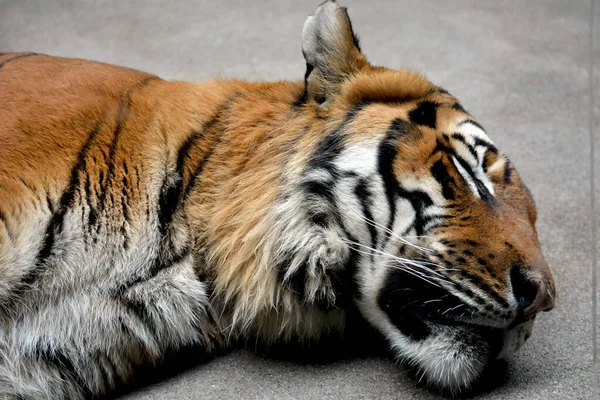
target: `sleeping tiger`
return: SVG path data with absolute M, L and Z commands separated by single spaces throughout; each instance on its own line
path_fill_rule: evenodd
M 326 335 L 344 335 L 351 310 L 355 310 L 388 341 L 393 356 L 414 367 L 429 385 L 456 392 L 471 387 L 492 360 L 510 355 L 529 337 L 535 315 L 554 308 L 555 287 L 535 232 L 536 211 L 531 195 L 511 163 L 454 97 L 415 72 L 371 66 L 362 53 L 346 10 L 327 0 L 307 19 L 302 32 L 302 49 L 307 67 L 304 81 L 251 83 L 237 80 L 213 80 L 202 83 L 167 82 L 154 75 L 95 62 L 26 53 L 0 55 L 0 399 L 77 399 L 108 394 L 134 380 L 141 367 L 157 365 L 168 355 L 188 347 L 200 347 L 209 354 L 225 350 L 239 339 L 264 343 L 314 343 Z

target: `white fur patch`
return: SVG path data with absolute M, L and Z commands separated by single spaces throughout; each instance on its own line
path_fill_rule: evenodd
M 455 132 L 461 134 L 469 145 L 474 148 L 478 156 L 476 159 L 468 149 L 466 144 L 458 140 L 453 140 L 453 146 L 462 159 L 468 162 L 474 174 L 474 178 L 481 182 L 493 196 L 495 192 L 493 185 L 488 175 L 483 169 L 484 156 L 486 150 L 485 146 L 476 144 L 476 140 L 493 145 L 493 143 L 484 131 L 476 125 L 466 120 L 460 120 L 455 125 Z M 469 175 L 464 168 L 457 166 L 458 169 L 478 198 L 480 197 L 472 178 L 465 176 Z M 453 164 L 457 164 L 456 159 Z

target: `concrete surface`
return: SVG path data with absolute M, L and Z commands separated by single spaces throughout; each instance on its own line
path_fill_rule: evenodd
M 460 0 L 380 0 L 376 1 L 340 0 L 349 10 L 365 52 L 375 64 L 410 67 L 424 72 L 429 78 L 456 95 L 511 158 L 536 197 L 539 213 L 538 229 L 547 258 L 555 274 L 559 295 L 556 310 L 539 318 L 532 338 L 511 362 L 501 387 L 473 398 L 500 399 L 599 399 L 596 326 L 597 279 L 593 248 L 600 250 L 599 218 L 600 167 L 600 0 L 596 0 L 594 13 L 590 0 Z M 196 81 L 218 75 L 254 79 L 302 79 L 304 64 L 300 50 L 300 32 L 306 16 L 319 1 L 270 0 L 230 1 L 187 0 L 107 1 L 0 0 L 0 51 L 32 51 L 98 60 L 145 70 L 166 78 Z M 313 365 L 267 359 L 242 350 L 216 359 L 129 395 L 127 399 L 289 399 L 361 398 L 384 399 L 437 399 L 437 395 L 420 387 L 388 359 L 366 358 Z M 596 197 L 594 216 L 591 210 L 592 196 Z M 590 30 L 594 18 L 596 26 L 594 36 Z M 595 79 L 590 79 L 590 69 L 595 69 Z M 590 104 L 595 90 L 595 108 Z

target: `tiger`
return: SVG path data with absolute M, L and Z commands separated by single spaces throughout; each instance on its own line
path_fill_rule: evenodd
M 458 393 L 475 385 L 494 360 L 510 357 L 530 336 L 536 314 L 553 309 L 557 291 L 537 237 L 535 201 L 508 158 L 454 96 L 416 72 L 371 65 L 362 52 L 346 9 L 329 0 L 308 17 L 302 30 L 302 52 L 307 65 L 304 80 L 268 82 L 216 79 L 198 83 L 167 81 L 148 73 L 97 62 L 28 53 L 7 53 L 0 55 L 0 399 L 82 399 L 108 395 L 136 380 L 142 368 L 153 368 L 182 349 L 197 348 L 210 355 L 226 351 L 240 340 L 265 344 L 317 343 L 326 336 L 345 337 L 353 311 L 386 342 L 390 356 L 414 368 L 429 386 Z

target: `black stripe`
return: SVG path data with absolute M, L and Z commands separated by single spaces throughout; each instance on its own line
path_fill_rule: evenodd
M 482 163 L 482 168 L 485 174 L 486 173 L 487 175 L 488 171 L 489 165 L 491 163 L 490 156 L 492 153 L 491 151 L 486 151 Z
M 161 235 L 165 234 L 168 227 L 171 223 L 176 212 L 181 195 L 183 183 L 182 182 L 181 171 L 178 170 L 173 173 L 165 170 L 165 175 L 159 196 L 158 209 L 157 213 L 158 217 L 158 228 Z
M 64 218 L 68 210 L 74 206 L 75 200 L 75 193 L 81 186 L 81 175 L 85 173 L 87 166 L 86 158 L 89 151 L 97 136 L 101 130 L 101 122 L 98 122 L 80 151 L 78 155 L 76 164 L 72 169 L 68 186 L 61 196 L 58 209 L 52 216 L 47 226 L 43 244 L 36 258 L 36 262 L 34 268 L 27 273 L 22 279 L 22 284 L 29 285 L 35 282 L 43 270 L 44 265 L 50 256 L 55 242 L 55 238 L 62 230 Z M 125 102 L 129 103 L 131 94 L 136 90 L 144 86 L 149 82 L 160 78 L 152 76 L 143 79 L 131 88 L 120 104 L 117 119 L 117 131 L 109 152 L 110 161 L 109 168 L 109 175 L 114 175 L 114 154 L 116 150 L 116 141 L 120 130 L 120 126 L 124 119 L 125 106 Z M 101 200 L 98 205 L 104 205 L 107 193 L 108 179 L 101 196 Z M 90 220 L 95 221 L 97 217 L 96 211 L 90 206 Z M 103 180 L 103 175 L 101 172 L 101 180 Z
M 301 184 L 301 188 L 307 196 L 308 200 L 323 200 L 330 205 L 330 211 L 323 211 L 321 207 L 317 207 L 315 212 L 310 205 L 307 207 L 307 211 L 309 218 L 313 224 L 323 227 L 327 227 L 333 222 L 337 220 L 336 213 L 333 209 L 332 205 L 335 203 L 334 186 L 334 182 L 330 181 L 324 181 L 326 182 L 310 180 L 311 181 L 306 181 Z
M 476 146 L 480 146 L 485 147 L 491 152 L 495 154 L 498 154 L 498 149 L 493 144 L 486 141 L 480 138 L 475 136 L 476 137 L 473 137 L 475 145 Z
M 471 167 L 464 159 L 459 156 L 455 154 L 454 157 L 457 161 L 467 172 L 475 184 L 478 192 L 481 199 L 490 204 L 495 204 L 495 199 L 484 184 L 479 180 L 475 176 L 474 172 Z M 469 184 L 466 181 L 465 179 L 465 184 Z M 458 174 L 464 179 L 460 173 Z
M 452 134 L 452 138 L 458 141 L 459 141 L 465 145 L 471 154 L 477 161 L 479 160 L 478 155 L 474 147 L 469 144 L 466 139 L 461 133 L 456 132 Z
M 176 167 L 177 171 L 182 171 L 184 167 L 185 161 L 190 158 L 189 152 L 193 149 L 197 142 L 205 137 L 206 126 L 200 131 L 193 131 L 186 140 L 180 148 L 178 152 Z M 209 123 L 205 125 L 211 125 Z M 219 114 L 217 111 L 217 115 Z
M 34 53 L 28 53 L 26 54 L 22 54 L 8 59 L 2 62 L 0 62 L 0 69 L 6 64 L 12 61 L 17 59 L 24 58 L 32 56 L 36 56 L 40 54 Z
M 462 121 L 457 125 L 460 126 L 466 124 L 471 124 L 477 127 L 483 131 L 485 133 L 486 133 L 485 129 L 477 122 L 475 120 L 471 119 L 467 119 Z
M 376 249 L 378 240 L 377 230 L 374 225 L 374 220 L 373 215 L 371 211 L 372 204 L 372 194 L 370 190 L 367 182 L 365 178 L 360 178 L 354 189 L 354 194 L 356 195 L 360 202 L 363 214 L 368 221 L 366 221 L 367 227 L 368 228 L 371 240 L 371 248 Z
M 438 137 L 436 140 L 436 146 L 431 153 L 428 158 L 430 158 L 434 156 L 439 152 L 443 152 L 449 155 L 453 155 L 454 153 L 454 149 L 450 147 L 443 143 L 442 142 Z M 443 134 L 445 138 L 449 141 L 449 136 L 445 134 Z
M 484 283 L 483 278 L 471 273 L 467 272 L 466 270 L 458 269 L 458 273 L 465 277 L 468 281 L 472 283 L 483 291 L 492 298 L 498 303 L 505 308 L 509 308 L 510 306 L 506 299 L 502 296 L 485 282 Z M 457 282 L 455 282 L 455 286 L 461 289 L 462 292 L 466 294 L 473 299 L 483 304 L 487 303 L 484 298 L 471 290 L 466 286 L 464 286 Z
M 123 100 L 121 101 L 118 106 L 115 125 L 115 129 L 113 135 L 113 140 L 112 140 L 108 150 L 108 166 L 105 178 L 104 184 L 98 204 L 100 213 L 103 214 L 107 206 L 106 201 L 109 191 L 114 179 L 116 164 L 115 157 L 118 143 L 122 130 L 122 126 L 128 116 L 128 108 Z
M 211 147 L 205 155 L 196 166 L 189 180 L 188 184 L 185 188 L 184 195 L 184 199 L 187 199 L 193 190 L 197 187 L 199 178 L 203 173 L 206 165 L 214 154 L 215 150 L 222 141 L 222 137 L 219 136 L 215 138 Z
M 224 101 L 222 105 L 218 107 L 211 119 L 206 122 L 202 129 L 202 137 L 208 137 L 210 133 L 212 141 L 211 146 L 203 157 L 196 166 L 191 174 L 187 185 L 184 189 L 183 201 L 188 198 L 191 193 L 197 186 L 199 177 L 203 172 L 206 165 L 212 157 L 216 149 L 223 140 L 223 134 L 226 128 L 223 118 L 233 106 L 238 98 L 243 96 L 241 93 L 236 93 Z M 182 155 L 182 168 L 184 161 L 186 156 Z M 191 144 L 188 150 L 192 148 Z
M 506 184 L 512 184 L 512 171 L 513 169 L 511 164 L 509 160 L 507 158 L 505 162 L 504 175 L 504 180 Z
M 49 212 L 51 213 L 55 212 L 55 208 L 49 192 L 46 192 L 46 205 L 48 209 Z
M 85 172 L 87 155 L 95 139 L 101 130 L 102 123 L 98 122 L 93 129 L 79 152 L 76 162 L 71 171 L 69 182 L 68 186 L 61 196 L 58 208 L 56 212 L 54 212 L 47 225 L 42 247 L 39 251 L 33 269 L 28 272 L 22 279 L 22 283 L 27 285 L 32 284 L 43 270 L 44 265 L 51 254 L 53 246 L 55 242 L 55 238 L 62 230 L 64 218 L 68 210 L 74 206 L 75 202 L 75 194 L 80 186 L 81 180 L 81 175 Z
M 495 204 L 495 199 L 486 186 L 481 181 L 476 178 L 473 170 L 470 165 L 451 148 L 445 145 L 438 140 L 435 148 L 430 156 L 431 157 L 440 152 L 445 152 L 450 156 L 455 158 L 460 165 L 465 169 L 472 179 L 475 184 L 480 197 L 489 204 Z M 453 133 L 451 137 L 462 142 L 468 147 L 471 154 L 478 160 L 478 156 L 474 149 L 467 143 L 463 135 L 459 133 Z M 476 137 L 475 144 L 487 147 L 489 152 L 496 154 L 498 151 L 496 147 L 489 143 Z M 463 176 L 458 172 L 459 175 L 464 182 L 467 183 Z M 488 153 L 487 151 L 484 157 L 484 163 Z M 486 167 L 484 164 L 484 172 L 486 172 Z M 443 135 L 447 138 L 447 134 Z
M 331 134 L 327 135 L 325 139 L 319 144 L 319 146 L 312 156 L 308 163 L 309 169 L 314 169 L 321 168 L 329 171 L 332 167 L 333 160 L 344 150 L 344 137 L 338 129 Z
M 424 192 L 417 190 L 411 191 L 403 188 L 398 185 L 397 190 L 397 195 L 402 198 L 408 200 L 415 211 L 415 219 L 413 224 L 417 235 L 422 235 L 425 233 L 424 228 L 429 219 L 423 215 L 425 210 L 433 204 L 432 199 Z M 438 218 L 443 218 L 442 216 L 438 216 Z
M 398 139 L 407 133 L 407 122 L 399 118 L 393 120 L 389 127 L 384 140 L 379 144 L 378 153 L 378 172 L 382 179 L 385 193 L 388 203 L 390 215 L 387 225 L 388 230 L 384 235 L 384 239 L 382 245 L 383 248 L 389 238 L 389 232 L 392 228 L 395 221 L 396 208 L 395 197 L 399 186 L 394 173 L 393 165 L 397 154 L 396 146 Z
M 491 205 L 495 205 L 496 204 L 496 200 L 494 197 L 485 185 L 481 181 L 477 180 L 475 180 L 476 185 L 482 199 L 487 203 Z
M 323 227 L 325 227 L 333 223 L 339 225 L 342 223 L 341 218 L 335 205 L 334 186 L 334 182 L 340 179 L 339 172 L 334 164 L 335 159 L 339 156 L 344 149 L 345 133 L 345 128 L 358 114 L 362 109 L 368 105 L 367 102 L 353 107 L 349 110 L 340 125 L 327 135 L 317 146 L 308 162 L 306 169 L 306 174 L 313 170 L 318 169 L 327 171 L 331 177 L 331 181 L 321 181 L 309 180 L 302 183 L 301 188 L 310 200 L 321 200 L 325 202 L 329 205 L 328 210 L 323 211 L 321 207 L 315 207 L 319 211 L 313 212 L 310 201 L 306 208 L 308 216 L 313 224 Z
M 334 182 L 330 181 L 322 181 L 311 180 L 302 182 L 301 189 L 310 197 L 319 198 L 323 198 L 332 203 L 335 199 L 334 192 Z
M 451 176 L 442 160 L 440 159 L 433 164 L 431 168 L 431 173 L 434 178 L 439 182 L 442 187 L 442 194 L 446 200 L 454 200 L 455 196 L 453 187 L 456 183 L 453 177 Z
M 148 308 L 148 304 L 141 300 L 128 298 L 129 297 L 119 296 L 115 298 L 119 304 L 126 310 L 128 314 L 138 320 L 143 326 L 147 328 L 149 332 L 153 337 L 157 337 L 157 328 L 154 320 L 151 316 L 151 314 Z
M 164 235 L 168 227 L 171 223 L 176 213 L 182 205 L 180 201 L 182 197 L 184 184 L 184 169 L 186 161 L 190 159 L 190 151 L 196 146 L 197 142 L 205 137 L 206 126 L 200 131 L 193 131 L 179 148 L 174 172 L 169 172 L 165 164 L 165 175 L 162 186 L 159 199 L 158 217 L 159 221 L 159 231 Z
M 292 103 L 292 107 L 294 108 L 298 108 L 307 103 L 308 99 L 308 78 L 311 72 L 313 71 L 314 67 L 310 64 L 306 63 L 306 69 L 304 79 L 304 86 L 303 90 L 296 100 Z
M 320 168 L 327 170 L 333 169 L 333 162 L 341 153 L 344 149 L 344 141 L 345 137 L 344 133 L 346 125 L 353 121 L 362 109 L 363 110 L 369 103 L 362 103 L 364 104 L 355 105 L 350 109 L 341 123 L 334 131 L 330 133 L 321 141 L 312 155 L 308 163 L 308 170 Z
M 93 193 L 91 185 L 91 178 L 88 170 L 88 173 L 84 175 L 85 183 L 85 190 L 86 203 L 88 207 L 88 224 L 94 226 L 97 219 L 97 213 L 95 208 L 92 203 L 93 196 L 92 193 Z M 85 225 L 85 223 L 82 224 Z
M 120 377 L 116 363 L 110 358 L 110 353 L 105 353 L 97 351 L 94 355 L 93 360 L 94 358 L 93 364 L 97 365 L 98 370 L 101 376 L 101 380 L 105 390 L 114 390 L 119 384 L 123 383 Z
M 477 182 L 477 178 L 475 178 L 475 174 L 472 169 L 468 162 L 466 162 L 464 158 L 463 158 L 457 154 L 452 154 L 454 158 L 467 173 L 471 178 L 473 182 Z M 468 183 L 465 177 L 458 170 L 458 174 L 462 179 L 465 184 L 468 185 Z
M 467 112 L 460 103 L 457 102 L 452 105 L 452 109 L 465 113 L 467 113 Z
M 436 129 L 437 111 L 438 103 L 430 101 L 423 101 L 418 103 L 416 108 L 412 110 L 408 113 L 409 120 L 413 123 L 419 125 L 427 126 L 433 129 Z
M 6 215 L 4 214 L 2 210 L 0 210 L 0 221 L 4 227 L 5 233 L 6 231 L 7 236 L 11 242 L 15 242 L 15 238 L 10 229 L 9 230 L 8 221 Z
M 102 188 L 101 197 L 98 204 L 100 213 L 103 213 L 107 208 L 106 200 L 109 190 L 113 183 L 115 177 L 116 161 L 115 159 L 119 140 L 123 130 L 123 126 L 129 118 L 129 113 L 131 106 L 131 97 L 133 93 L 148 85 L 151 82 L 155 80 L 160 80 L 160 78 L 153 76 L 149 76 L 135 83 L 124 95 L 122 95 L 118 106 L 113 137 L 108 152 L 108 167 L 105 179 L 105 184 Z
M 80 373 L 80 368 L 74 364 L 72 358 L 65 349 L 57 348 L 48 348 L 47 346 L 39 345 L 30 356 L 33 358 L 55 368 L 59 374 L 62 380 L 62 385 L 72 385 L 76 387 L 80 390 L 82 395 L 86 398 L 90 397 L 94 395 L 91 391 L 85 380 Z
M 287 282 L 290 287 L 302 300 L 306 300 L 306 284 L 308 277 L 308 272 L 307 261 L 303 262 L 285 281 L 284 279 L 285 275 L 293 258 L 291 258 L 282 265 L 283 268 L 279 268 L 280 274 L 280 278 L 282 282 Z
M 191 255 L 191 249 L 189 245 L 179 252 L 174 254 L 169 255 L 168 259 L 162 259 L 160 254 L 156 257 L 154 262 L 150 265 L 149 269 L 142 274 L 130 277 L 127 281 L 121 283 L 115 288 L 113 293 L 115 297 L 119 297 L 126 291 L 137 285 L 145 282 L 157 276 L 162 271 L 182 262 L 187 257 Z

